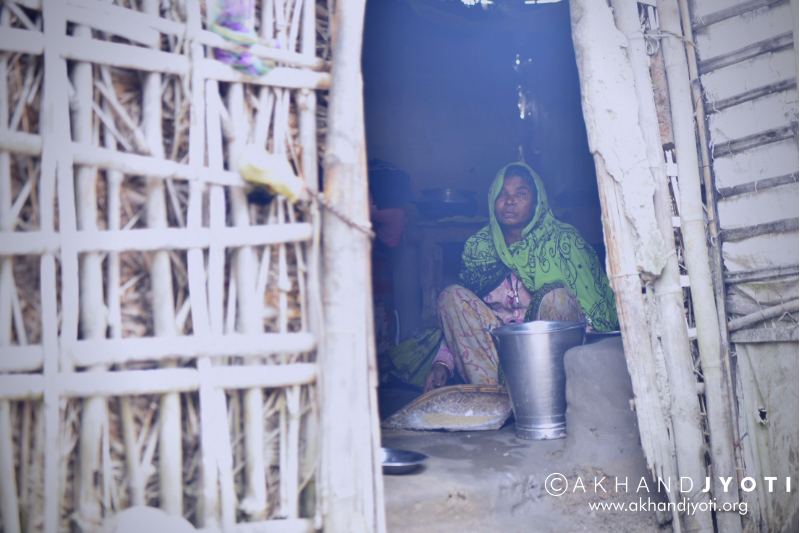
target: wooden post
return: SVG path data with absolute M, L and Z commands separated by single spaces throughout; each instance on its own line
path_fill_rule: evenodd
M 606 4 L 585 0 L 570 0 L 573 39 L 581 83 L 582 103 L 589 136 L 589 144 L 594 156 L 603 218 L 604 237 L 607 248 L 607 271 L 616 301 L 626 360 L 631 376 L 642 445 L 648 465 L 655 477 L 674 478 L 676 469 L 672 452 L 673 444 L 665 423 L 659 391 L 659 379 L 651 342 L 651 326 L 642 293 L 642 283 L 637 267 L 634 233 L 625 211 L 623 187 L 606 167 L 606 158 L 616 158 L 616 150 L 630 150 L 630 146 L 620 146 L 619 138 L 639 128 L 637 112 L 629 103 L 636 98 L 633 72 L 620 42 L 622 38 L 614 23 L 610 8 Z M 680 529 L 678 513 L 673 511 L 673 528 Z M 643 139 L 629 136 L 625 139 L 645 144 Z M 613 103 L 608 102 L 610 87 L 614 88 Z M 616 105 L 621 98 L 620 109 L 607 109 L 608 105 Z M 669 493 L 670 500 L 674 502 L 675 494 Z M 633 179 L 626 175 L 622 180 Z
M 612 177 L 606 172 L 603 158 L 596 154 L 595 163 L 598 176 L 600 200 L 604 215 L 603 229 L 607 250 L 608 275 L 614 292 L 622 335 L 625 355 L 634 390 L 635 406 L 642 444 L 648 464 L 654 476 L 668 477 L 672 464 L 668 454 L 669 440 L 663 420 L 659 400 L 656 372 L 654 366 L 647 315 L 642 295 L 642 284 L 638 273 L 629 271 L 634 260 L 633 256 L 631 231 L 621 213 L 620 202 Z
M 334 531 L 364 531 L 379 533 L 385 530 L 382 498 L 374 498 L 382 489 L 382 477 L 373 438 L 379 431 L 374 404 L 370 402 L 375 380 L 368 375 L 374 371 L 368 360 L 370 353 L 372 313 L 370 307 L 370 242 L 365 235 L 328 212 L 324 216 L 323 233 L 325 344 L 324 357 L 320 357 L 323 437 L 321 461 L 325 528 Z M 325 178 L 324 189 L 326 199 L 355 220 L 365 224 L 369 217 L 363 108 L 363 84 L 360 67 L 365 0 L 336 3 L 334 54 L 335 59 L 329 103 L 327 149 L 324 159 Z
M 676 458 L 679 476 L 691 478 L 694 487 L 702 487 L 706 476 L 704 444 L 692 357 L 685 320 L 683 294 L 680 282 L 677 254 L 668 254 L 664 270 L 653 282 L 654 305 L 650 312 L 658 317 L 654 348 L 663 358 L 669 379 L 669 389 Z M 640 30 L 637 2 L 628 0 L 612 0 L 616 25 L 629 41 L 629 59 L 633 68 L 639 106 L 639 124 L 645 140 L 648 160 L 655 186 L 654 202 L 658 226 L 667 247 L 674 251 L 674 233 L 669 183 L 664 162 L 659 125 L 643 35 Z M 711 511 L 686 513 L 682 517 L 682 525 L 689 531 L 713 533 Z

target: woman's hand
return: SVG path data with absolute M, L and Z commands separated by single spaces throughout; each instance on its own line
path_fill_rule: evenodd
M 434 365 L 431 371 L 425 380 L 423 392 L 424 394 L 434 389 L 444 386 L 448 377 L 448 371 L 441 365 Z

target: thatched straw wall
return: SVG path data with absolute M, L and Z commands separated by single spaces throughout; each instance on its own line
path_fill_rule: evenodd
M 291 205 L 283 197 L 252 203 L 236 166 L 243 146 L 253 143 L 288 159 L 311 191 L 317 190 L 318 160 L 325 134 L 325 91 L 329 82 L 331 0 L 238 0 L 249 7 L 249 24 L 263 40 L 249 52 L 277 65 L 268 75 L 253 78 L 214 58 L 214 47 L 242 51 L 209 29 L 220 5 L 194 0 L 13 0 L 0 4 L 0 369 L 0 515 L 3 533 L 99 530 L 115 515 L 137 504 L 158 507 L 203 528 L 233 530 L 245 522 L 259 522 L 259 530 L 313 531 L 317 510 L 317 403 L 315 349 L 320 327 L 318 207 L 308 202 Z

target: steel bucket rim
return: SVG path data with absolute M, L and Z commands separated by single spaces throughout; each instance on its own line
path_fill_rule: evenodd
M 491 334 L 504 336 L 513 335 L 538 335 L 549 334 L 557 332 L 563 332 L 580 328 L 586 329 L 587 321 L 576 322 L 572 321 L 542 321 L 538 320 L 517 324 L 512 324 L 491 329 Z

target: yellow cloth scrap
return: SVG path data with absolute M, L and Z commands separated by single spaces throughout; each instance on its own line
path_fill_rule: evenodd
M 255 145 L 248 145 L 243 150 L 238 162 L 239 171 L 243 179 L 251 183 L 262 185 L 268 188 L 272 193 L 285 196 L 291 203 L 295 203 L 299 198 L 304 188 L 304 181 L 295 175 L 291 165 L 283 155 L 270 154 L 266 150 Z

